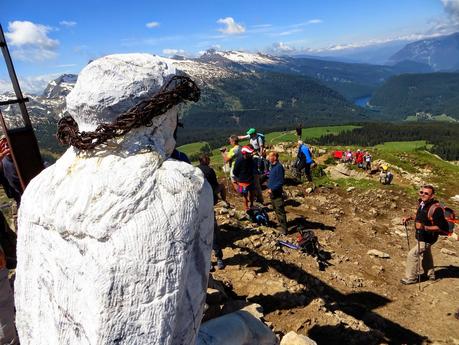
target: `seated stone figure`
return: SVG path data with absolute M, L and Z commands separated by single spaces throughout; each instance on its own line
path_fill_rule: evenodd
M 194 344 L 202 318 L 212 243 L 213 221 L 213 203 L 212 190 L 199 170 L 188 164 L 168 158 L 175 146 L 173 135 L 177 125 L 177 106 L 154 119 L 151 127 L 143 126 L 91 150 L 79 150 L 71 146 L 61 158 L 31 181 L 24 193 L 19 213 L 18 262 L 15 292 L 18 334 L 22 345 L 107 344 Z M 112 122 L 116 117 L 139 102 L 156 94 L 167 78 L 177 72 L 168 60 L 147 54 L 108 55 L 92 62 L 81 71 L 75 89 L 67 96 L 67 111 L 74 117 L 81 131 L 92 131 L 100 123 Z

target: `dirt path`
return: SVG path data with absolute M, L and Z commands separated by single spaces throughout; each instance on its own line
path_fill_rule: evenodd
M 459 320 L 454 319 L 454 314 L 459 308 L 459 257 L 459 242 L 441 238 L 432 249 L 439 280 L 423 282 L 419 285 L 404 286 L 398 282 L 403 275 L 407 249 L 406 237 L 402 237 L 404 230 L 399 223 L 402 215 L 417 206 L 403 191 L 386 189 L 344 191 L 337 188 L 330 189 L 318 188 L 311 194 L 305 194 L 305 186 L 286 186 L 286 191 L 290 196 L 287 207 L 289 223 L 293 228 L 300 223 L 314 230 L 325 250 L 331 254 L 330 266 L 324 271 L 320 271 L 314 259 L 294 250 L 275 245 L 279 238 L 295 243 L 297 235 L 294 231 L 289 235 L 279 237 L 273 228 L 267 227 L 257 227 L 242 218 L 243 213 L 240 208 L 242 201 L 234 194 L 230 194 L 230 201 L 238 210 L 234 216 L 225 213 L 217 217 L 221 226 L 226 268 L 213 274 L 216 279 L 224 281 L 232 287 L 230 292 L 234 298 L 257 302 L 263 306 L 266 319 L 277 333 L 286 333 L 291 330 L 310 336 L 320 344 L 419 344 L 435 342 L 439 344 L 459 344 Z M 390 258 L 382 259 L 366 254 L 369 249 L 376 249 L 389 254 Z M 452 251 L 457 255 L 447 255 L 440 252 L 442 248 Z M 270 218 L 275 220 L 275 215 L 271 211 Z M 415 244 L 412 232 L 411 245 Z

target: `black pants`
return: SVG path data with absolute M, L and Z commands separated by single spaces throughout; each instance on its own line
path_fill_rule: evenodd
M 220 229 L 217 223 L 217 221 L 214 213 L 214 235 L 213 239 L 212 248 L 214 252 L 215 257 L 218 259 L 222 259 L 223 258 L 223 254 L 220 243 Z

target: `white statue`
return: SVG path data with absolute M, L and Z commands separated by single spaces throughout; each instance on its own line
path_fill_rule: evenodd
M 173 108 L 153 120 L 153 126 L 134 129 L 123 137 L 110 141 L 108 147 L 85 151 L 69 148 L 61 158 L 31 181 L 24 193 L 19 213 L 18 262 L 15 294 L 17 313 L 16 323 L 22 345 L 150 344 L 169 345 L 195 343 L 202 316 L 210 260 L 213 226 L 213 202 L 211 189 L 200 171 L 185 163 L 167 159 L 176 144 L 172 134 L 176 128 L 177 108 Z M 149 54 L 109 55 L 92 62 L 81 71 L 75 89 L 67 96 L 67 109 L 84 131 L 94 130 L 98 123 L 111 121 L 140 101 L 154 95 L 175 70 L 167 61 Z

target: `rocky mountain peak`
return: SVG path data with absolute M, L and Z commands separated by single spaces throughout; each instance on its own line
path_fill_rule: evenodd
M 78 77 L 78 75 L 74 74 L 64 74 L 49 82 L 43 93 L 43 97 L 48 98 L 65 97 L 74 87 Z

